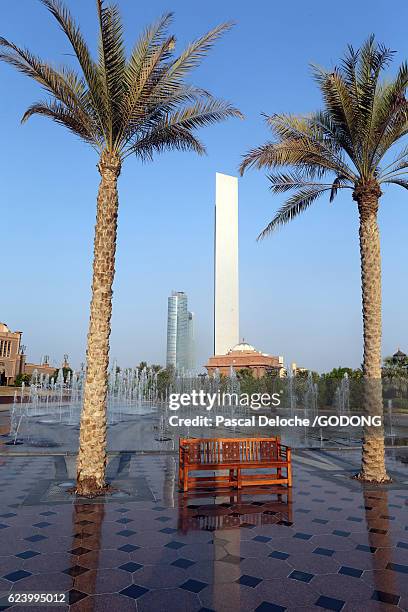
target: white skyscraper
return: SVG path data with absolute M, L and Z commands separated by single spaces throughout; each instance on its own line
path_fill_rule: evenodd
M 225 354 L 239 342 L 239 285 L 238 262 L 238 181 L 237 177 L 216 173 L 215 237 L 214 295 L 214 355 Z

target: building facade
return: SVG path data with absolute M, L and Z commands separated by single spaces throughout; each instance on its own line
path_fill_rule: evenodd
M 174 291 L 168 298 L 167 339 L 167 348 L 166 363 L 167 367 L 172 367 L 179 372 L 185 372 L 194 370 L 195 366 L 194 359 L 194 314 L 188 311 L 188 299 L 185 292 L 178 291 Z
M 226 376 L 230 374 L 231 366 L 235 372 L 245 369 L 251 369 L 255 378 L 260 378 L 268 373 L 273 373 L 280 377 L 284 376 L 285 372 L 282 356 L 273 356 L 256 350 L 252 345 L 248 344 L 243 341 L 232 348 L 224 355 L 216 355 L 209 358 L 205 366 L 210 376 L 217 370 L 221 374 Z
M 0 385 L 13 385 L 16 377 L 20 375 L 26 374 L 30 376 L 35 369 L 39 373 L 53 375 L 56 368 L 51 366 L 45 361 L 41 364 L 26 363 L 25 347 L 21 344 L 22 332 L 18 331 L 12 332 L 5 323 L 0 323 Z
M 0 323 L 0 384 L 5 385 L 12 384 L 17 376 L 24 372 L 25 357 L 23 354 L 21 343 L 22 332 L 18 331 L 12 332 L 5 323 Z
M 216 173 L 216 180 L 215 229 L 214 252 L 214 355 L 224 355 L 239 342 L 239 287 L 238 264 L 238 178 L 218 173 Z

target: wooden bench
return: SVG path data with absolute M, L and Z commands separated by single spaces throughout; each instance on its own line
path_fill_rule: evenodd
M 221 486 L 240 489 L 244 486 L 255 485 L 286 484 L 288 488 L 292 486 L 291 460 L 291 449 L 281 443 L 279 437 L 269 438 L 213 438 L 179 439 L 179 486 L 186 493 L 190 488 L 213 487 Z M 211 472 L 227 471 L 227 474 L 217 475 L 191 476 L 189 472 Z M 260 468 L 268 469 L 268 473 L 246 473 Z

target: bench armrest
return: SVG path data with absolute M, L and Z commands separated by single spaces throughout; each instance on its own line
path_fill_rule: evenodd
M 286 460 L 287 461 L 291 461 L 291 447 L 281 444 L 280 447 L 280 457 Z

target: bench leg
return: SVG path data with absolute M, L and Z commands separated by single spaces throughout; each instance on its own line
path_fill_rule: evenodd
M 186 468 L 184 468 L 183 473 L 183 490 L 184 492 L 188 492 L 188 469 Z
M 288 487 L 292 487 L 292 475 L 291 456 L 291 452 L 289 448 L 288 451 L 287 459 L 288 463 L 287 472 L 288 483 Z

